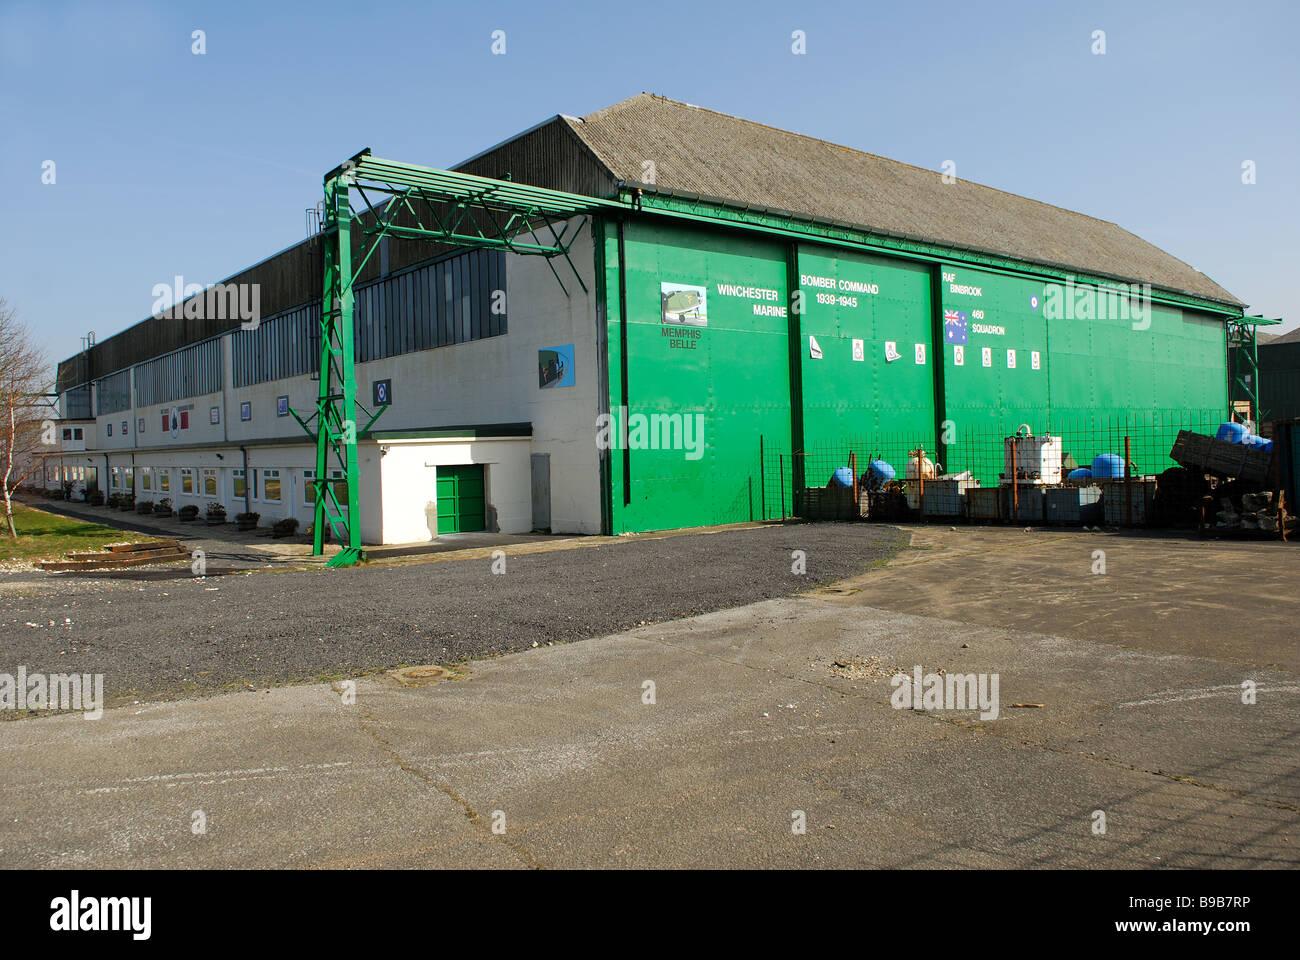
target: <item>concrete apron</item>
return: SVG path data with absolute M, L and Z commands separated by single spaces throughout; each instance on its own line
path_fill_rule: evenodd
M 1213 650 L 1205 624 L 1164 633 L 1147 622 L 1166 602 L 1168 570 L 1143 587 L 1114 579 L 1096 601 L 1071 567 L 1092 540 L 1073 534 L 1034 544 L 1042 579 L 1029 611 L 1012 611 L 1015 571 L 1032 562 L 1019 531 L 973 531 L 946 538 L 836 592 L 773 601 L 468 665 L 457 679 L 412 686 L 387 678 L 344 684 L 303 686 L 109 710 L 99 722 L 61 716 L 6 725 L 0 774 L 0 847 L 11 865 L 128 866 L 1226 866 L 1296 865 L 1298 713 L 1295 671 L 1253 667 L 1235 655 L 1254 635 L 1271 651 L 1271 614 L 1244 600 L 1216 629 L 1247 638 Z M 1000 716 L 983 722 L 972 712 L 894 710 L 889 676 L 919 665 L 927 670 L 1000 675 Z M 1175 550 L 1170 569 L 1183 569 L 1185 587 L 1213 578 L 1220 556 Z M 1152 545 L 1098 536 L 1117 563 L 1141 565 Z M 1076 636 L 1020 628 L 1050 607 Z M 1151 604 L 1144 614 L 1091 615 L 1117 599 Z M 1243 678 L 1259 685 L 1256 705 L 1240 703 Z M 1107 831 L 1094 833 L 1095 811 L 1105 812 Z M 977 589 L 961 574 L 982 570 Z M 199 810 L 207 832 L 192 831 Z M 806 831 L 792 831 L 801 810 Z

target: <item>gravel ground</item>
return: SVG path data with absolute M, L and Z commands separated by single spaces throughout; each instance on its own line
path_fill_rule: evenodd
M 118 571 L 109 579 L 36 573 L 0 574 L 0 671 L 102 673 L 109 704 L 131 699 L 171 699 L 201 693 L 366 672 L 406 664 L 451 662 L 609 634 L 643 624 L 680 618 L 786 595 L 859 573 L 897 553 L 908 537 L 897 529 L 867 524 L 798 524 L 630 541 L 508 557 L 505 575 L 492 575 L 490 559 L 472 559 L 344 570 L 300 570 L 191 577 L 187 569 Z M 791 574 L 794 550 L 805 551 L 807 575 Z

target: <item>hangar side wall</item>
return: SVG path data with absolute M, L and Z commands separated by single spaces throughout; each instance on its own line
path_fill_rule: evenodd
M 825 469 L 822 453 L 856 455 L 860 472 L 869 456 L 888 451 L 901 476 L 907 448 L 923 443 L 947 470 L 971 469 L 984 484 L 996 483 L 1003 468 L 1000 440 L 1025 423 L 1037 434 L 1067 430 L 1094 438 L 1069 451 L 1080 464 L 1109 449 L 1115 424 L 1132 424 L 1153 448 L 1172 444 L 1179 425 L 1189 414 L 1208 421 L 1227 408 L 1226 334 L 1222 320 L 1194 310 L 1100 295 L 1094 288 L 1055 287 L 1052 280 L 868 253 L 812 242 L 792 243 L 738 231 L 631 222 L 608 226 L 603 243 L 609 398 L 615 428 L 608 460 L 609 527 L 614 533 L 744 521 L 774 515 L 770 500 L 781 493 L 775 455 L 804 450 L 809 468 Z M 702 417 L 704 446 L 694 458 L 664 447 L 651 421 L 648 438 L 636 435 L 638 418 Z M 811 488 L 829 481 L 820 475 L 800 478 Z M 628 427 L 620 430 L 617 415 L 626 402 Z M 699 316 L 689 316 L 691 297 L 700 299 Z M 760 443 L 768 455 L 765 478 L 760 462 Z M 687 315 L 671 316 L 674 301 Z M 794 497 L 788 472 L 785 494 Z

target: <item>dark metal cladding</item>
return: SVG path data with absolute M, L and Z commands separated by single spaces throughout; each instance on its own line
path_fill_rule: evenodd
M 1259 377 L 1259 402 L 1263 419 L 1268 421 L 1300 418 L 1300 342 L 1261 344 L 1258 349 Z

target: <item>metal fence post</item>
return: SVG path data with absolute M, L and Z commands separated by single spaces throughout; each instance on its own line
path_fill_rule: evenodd
M 779 479 L 781 494 L 781 517 L 783 521 L 786 519 L 785 500 L 784 493 L 784 454 L 779 454 Z

